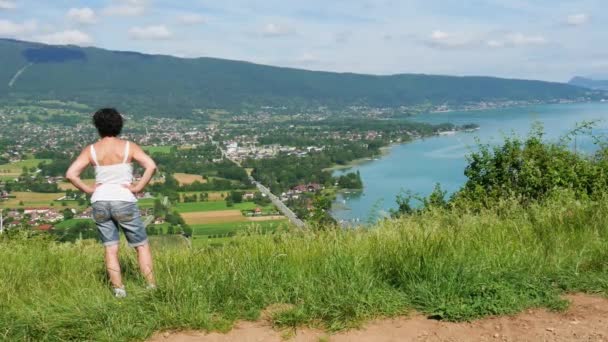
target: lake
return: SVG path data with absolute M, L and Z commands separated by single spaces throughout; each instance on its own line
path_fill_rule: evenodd
M 421 195 L 428 195 L 433 189 L 436 183 L 440 183 L 443 189 L 452 192 L 457 190 L 465 183 L 464 169 L 466 165 L 466 155 L 475 149 L 477 138 L 483 143 L 500 143 L 506 135 L 516 134 L 525 136 L 536 121 L 542 123 L 547 139 L 555 141 L 572 130 L 580 123 L 586 121 L 599 120 L 593 131 L 593 135 L 603 135 L 608 132 L 608 103 L 578 103 L 576 104 L 542 105 L 525 107 L 479 111 L 435 113 L 413 116 L 411 120 L 436 124 L 448 122 L 458 125 L 473 123 L 480 125 L 480 129 L 474 133 L 459 132 L 453 135 L 432 137 L 390 147 L 387 155 L 375 160 L 363 163 L 344 170 L 336 171 L 337 175 L 347 172 L 360 171 L 364 185 L 364 191 L 357 193 L 343 193 L 338 195 L 332 213 L 336 219 L 349 222 L 370 223 L 388 214 L 389 210 L 396 207 L 396 198 L 398 194 L 408 190 Z M 594 145 L 589 137 L 580 137 L 575 140 L 578 151 L 591 151 Z

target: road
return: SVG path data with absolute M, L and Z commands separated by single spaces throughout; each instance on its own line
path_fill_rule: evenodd
M 266 195 L 279 210 L 283 215 L 289 219 L 291 223 L 300 228 L 302 228 L 306 226 L 305 222 L 298 218 L 296 214 L 289 208 L 276 196 L 269 189 L 249 175 L 249 179 L 258 189 L 261 193 Z M 218 143 L 212 142 L 214 144 L 219 148 L 223 156 L 239 166 L 242 167 L 238 161 L 231 159 Z

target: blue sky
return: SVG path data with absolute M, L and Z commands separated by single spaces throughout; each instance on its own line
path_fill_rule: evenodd
M 190 58 L 204 56 L 243 60 L 266 64 L 320 70 L 381 74 L 412 73 L 463 75 L 479 75 L 564 81 L 575 75 L 608 77 L 608 15 L 605 0 L 370 0 L 309 0 L 305 1 L 275 0 L 201 0 L 185 1 L 147 0 L 0 0 L 0 36 L 56 44 L 69 44 L 164 54 Z

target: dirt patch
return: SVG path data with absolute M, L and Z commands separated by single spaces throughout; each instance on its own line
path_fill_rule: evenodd
M 176 173 L 175 172 L 174 177 L 180 184 L 181 185 L 189 185 L 197 181 L 203 184 L 208 182 L 202 176 L 198 175 L 182 173 Z
M 308 341 L 312 342 L 327 341 L 337 342 L 354 341 L 386 342 L 393 341 L 563 341 L 608 341 L 608 299 L 587 295 L 571 295 L 566 297 L 572 302 L 568 311 L 564 313 L 549 312 L 545 310 L 530 310 L 514 316 L 488 318 L 468 323 L 452 323 L 430 320 L 422 316 L 417 316 L 378 320 L 369 323 L 359 330 L 353 330 L 331 335 L 318 330 L 306 329 L 274 331 L 267 320 L 256 322 L 238 322 L 228 334 L 196 332 L 162 333 L 157 334 L 150 339 L 151 342 L 163 342 L 276 341 Z
M 255 222 L 266 221 L 271 221 L 284 220 L 287 218 L 284 216 L 260 216 L 256 217 L 249 217 L 248 220 L 251 221 Z
M 78 191 L 78 189 L 72 184 L 68 182 L 62 182 L 58 184 L 59 189 L 64 191 L 69 190 Z M 82 181 L 86 184 L 90 186 L 94 185 L 95 181 L 94 179 L 85 179 Z
M 198 212 L 184 213 L 180 214 L 186 223 L 191 225 L 198 224 L 223 223 L 228 222 L 242 222 L 246 221 L 242 214 L 240 210 L 222 210 L 220 211 Z

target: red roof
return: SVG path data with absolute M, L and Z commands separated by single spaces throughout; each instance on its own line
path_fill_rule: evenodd
M 52 225 L 48 224 L 43 224 L 35 228 L 36 230 L 43 231 L 49 231 L 53 229 L 54 227 Z

